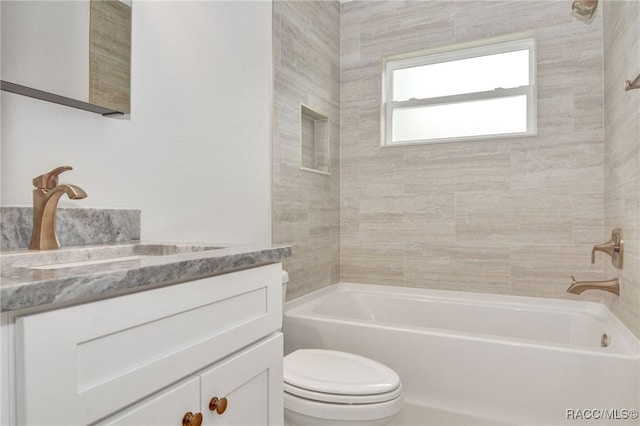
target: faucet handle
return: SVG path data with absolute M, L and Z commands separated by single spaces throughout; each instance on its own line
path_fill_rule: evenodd
M 611 256 L 611 261 L 613 266 L 621 270 L 623 266 L 624 247 L 623 242 L 623 234 L 621 228 L 616 228 L 612 230 L 611 239 L 607 242 L 602 244 L 593 246 L 591 254 L 591 264 L 595 263 L 595 252 L 598 251 L 603 252 Z
M 594 264 L 595 262 L 595 252 L 598 251 L 603 252 L 613 257 L 614 253 L 617 249 L 618 247 L 613 240 L 611 240 L 607 242 L 599 245 L 594 245 L 592 249 L 591 256 L 591 263 Z
M 39 176 L 33 179 L 33 184 L 36 188 L 41 189 L 51 189 L 55 188 L 58 184 L 58 175 L 66 171 L 72 170 L 72 166 L 61 166 L 54 169 L 49 172 Z

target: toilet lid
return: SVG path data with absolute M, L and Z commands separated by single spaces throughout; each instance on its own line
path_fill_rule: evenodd
M 360 399 L 381 401 L 393 399 L 401 394 L 400 379 L 395 371 L 373 360 L 354 354 L 330 350 L 312 349 L 302 349 L 287 355 L 284 359 L 284 383 L 286 391 L 308 398 L 313 394 L 320 393 L 318 400 L 329 400 L 337 402 L 351 401 L 355 399 Z

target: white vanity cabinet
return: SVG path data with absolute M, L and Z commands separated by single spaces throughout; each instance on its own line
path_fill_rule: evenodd
M 15 318 L 15 400 L 17 424 L 32 425 L 126 424 L 131 425 L 181 425 L 185 412 L 202 413 L 204 425 L 282 424 L 282 335 L 278 332 L 282 322 L 281 264 L 277 263 L 112 298 Z M 209 402 L 213 396 L 227 399 L 227 410 L 221 415 L 209 410 Z

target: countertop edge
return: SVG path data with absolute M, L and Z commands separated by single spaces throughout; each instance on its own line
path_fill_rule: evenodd
M 40 274 L 40 279 L 25 279 L 23 283 L 18 279 L 11 279 L 10 285 L 0 285 L 0 312 L 8 312 L 37 307 L 44 308 L 48 305 L 53 309 L 62 304 L 82 303 L 88 299 L 92 300 L 141 291 L 162 286 L 179 284 L 188 281 L 278 262 L 291 255 L 291 246 L 268 247 L 250 246 L 230 246 L 223 250 L 206 254 L 199 253 L 194 256 L 182 255 L 165 256 L 162 260 L 146 264 L 142 261 L 140 265 L 126 264 L 119 268 L 98 270 L 77 270 L 86 272 L 73 275 L 58 274 L 47 271 L 52 277 L 46 278 L 47 273 L 28 271 L 33 275 Z M 28 268 L 20 267 L 13 270 L 26 272 Z M 6 281 L 6 271 L 3 271 L 3 281 Z

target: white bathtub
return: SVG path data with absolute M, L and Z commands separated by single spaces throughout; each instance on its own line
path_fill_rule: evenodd
M 299 298 L 286 304 L 284 321 L 285 353 L 301 348 L 329 348 L 351 352 L 372 358 L 393 368 L 401 377 L 405 391 L 406 410 L 396 419 L 396 425 L 491 424 L 522 424 L 526 425 L 557 424 L 640 424 L 637 415 L 640 404 L 640 342 L 603 304 L 587 302 L 341 283 Z M 601 346 L 602 334 L 607 334 L 608 346 Z

